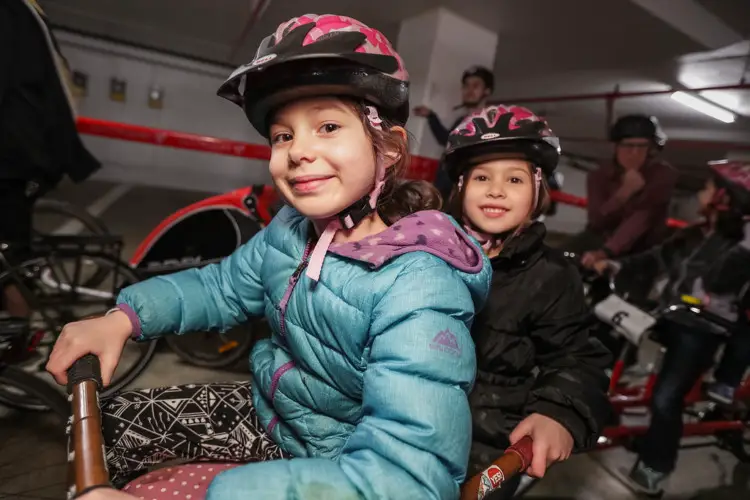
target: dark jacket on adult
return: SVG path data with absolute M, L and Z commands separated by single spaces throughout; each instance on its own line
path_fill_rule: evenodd
M 476 346 L 478 365 L 476 384 L 470 399 L 473 417 L 472 473 L 486 465 L 499 455 L 508 443 L 508 435 L 523 418 L 534 413 L 545 415 L 562 424 L 573 435 L 576 451 L 594 447 L 611 409 L 606 395 L 608 379 L 604 371 L 611 361 L 611 355 L 601 343 L 589 335 L 591 316 L 585 304 L 581 279 L 577 271 L 560 252 L 543 244 L 546 230 L 542 223 L 534 223 L 518 236 L 509 241 L 498 257 L 492 258 L 493 280 L 488 303 L 475 320 L 472 333 Z
M 605 248 L 615 257 L 645 250 L 661 242 L 665 236 L 669 205 L 678 176 L 677 171 L 668 163 L 656 160 L 648 163 L 640 170 L 646 185 L 627 200 L 621 201 L 614 196 L 622 182 L 623 169 L 615 164 L 605 165 L 590 174 L 587 179 L 588 213 L 588 230 L 602 236 Z
M 53 187 L 65 173 L 75 181 L 83 180 L 100 167 L 100 163 L 86 150 L 78 135 L 72 110 L 57 72 L 52 50 L 45 33 L 49 28 L 43 15 L 21 0 L 3 0 L 0 4 L 0 182 L 35 181 L 43 189 Z

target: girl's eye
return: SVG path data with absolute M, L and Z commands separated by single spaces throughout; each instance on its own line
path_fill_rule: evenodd
M 489 180 L 489 178 L 485 175 L 480 175 L 482 174 L 475 176 L 474 179 L 480 182 L 484 182 Z
M 515 184 L 519 184 L 523 183 L 523 179 L 522 179 L 519 177 L 512 177 L 508 180 L 512 183 Z
M 282 142 L 286 142 L 292 139 L 291 134 L 287 133 L 278 133 L 272 137 L 272 144 L 277 144 Z
M 321 131 L 326 134 L 328 134 L 332 133 L 340 128 L 341 128 L 338 124 L 332 123 L 326 123 L 321 127 Z

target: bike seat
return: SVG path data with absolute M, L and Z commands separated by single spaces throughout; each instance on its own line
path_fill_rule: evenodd
M 122 490 L 137 497 L 152 500 L 204 500 L 210 483 L 221 472 L 243 465 L 236 463 L 222 463 L 202 462 L 184 464 L 155 470 L 128 483 Z

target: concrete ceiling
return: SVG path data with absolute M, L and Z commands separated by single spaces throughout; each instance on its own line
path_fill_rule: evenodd
M 55 25 L 233 65 L 248 62 L 261 39 L 294 14 L 333 12 L 353 16 L 381 30 L 395 41 L 400 21 L 439 5 L 499 34 L 495 71 L 498 83 L 494 98 L 503 99 L 611 92 L 618 84 L 621 92 L 735 84 L 748 75 L 750 0 L 533 0 L 379 0 L 375 2 L 354 2 L 350 0 L 271 0 L 256 21 L 248 28 L 257 0 L 112 0 L 40 0 Z M 744 143 L 750 156 L 750 90 L 720 92 L 717 97 L 742 114 L 734 124 L 725 124 L 691 110 L 670 99 L 669 95 L 617 100 L 614 113 L 647 112 L 658 115 L 671 138 Z M 564 137 L 605 138 L 606 106 L 604 100 L 533 103 L 528 106 L 547 115 L 557 133 Z M 684 143 L 668 150 L 667 156 L 689 175 L 702 175 L 706 160 L 724 156 L 728 151 L 721 147 L 686 148 Z M 606 142 L 563 142 L 566 151 L 601 158 L 611 154 Z

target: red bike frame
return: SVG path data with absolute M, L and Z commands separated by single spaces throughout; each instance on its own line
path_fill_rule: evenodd
M 658 372 L 658 368 L 650 374 L 643 385 L 634 387 L 627 387 L 621 384 L 623 374 L 625 366 L 625 352 L 614 366 L 610 382 L 609 393 L 610 401 L 618 417 L 622 415 L 630 408 L 648 408 L 651 402 L 653 390 Z M 713 436 L 716 432 L 727 431 L 741 431 L 750 426 L 750 422 L 739 420 L 719 420 L 694 423 L 686 423 L 683 427 L 683 437 L 702 436 Z M 634 437 L 645 433 L 649 427 L 645 425 L 633 425 L 622 425 L 607 427 L 603 430 L 598 448 L 604 449 L 623 445 Z M 684 402 L 686 407 L 706 400 L 702 390 L 702 377 L 700 377 L 686 397 Z M 750 401 L 750 376 L 743 383 L 736 393 L 735 398 L 742 401 Z M 625 349 L 634 349 L 633 345 L 628 345 Z
M 246 187 L 204 199 L 183 208 L 174 213 L 166 218 L 149 233 L 139 245 L 130 261 L 131 267 L 137 267 L 154 244 L 171 228 L 184 219 L 199 212 L 210 210 L 225 209 L 238 211 L 247 216 L 253 217 L 263 226 L 267 225 L 272 218 L 271 207 L 278 201 L 278 196 L 273 186 L 263 185 Z

